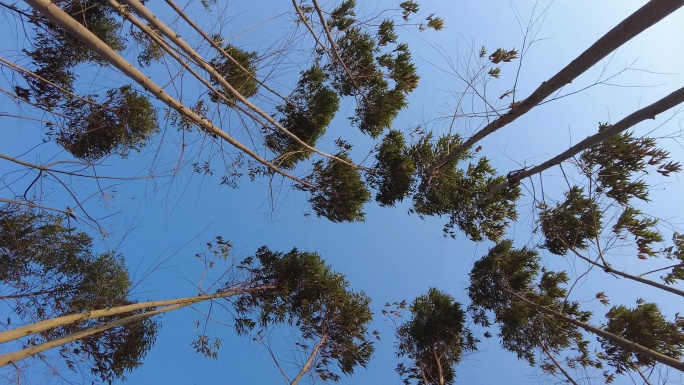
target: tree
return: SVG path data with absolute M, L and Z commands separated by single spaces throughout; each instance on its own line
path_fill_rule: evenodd
M 405 384 L 409 384 L 415 380 L 417 384 L 432 385 L 454 384 L 456 377 L 454 366 L 462 360 L 463 354 L 476 350 L 477 340 L 466 326 L 466 312 L 461 309 L 461 305 L 449 295 L 431 287 L 427 293 L 415 299 L 409 309 L 411 313 L 411 318 L 397 329 L 398 343 L 397 348 L 399 357 L 405 356 L 411 361 L 408 367 L 402 362 L 397 367 L 397 371 L 402 377 Z
M 0 210 L 0 278 L 3 294 L 0 298 L 14 310 L 7 316 L 7 323 L 37 322 L 74 313 L 80 313 L 93 309 L 125 306 L 135 304 L 128 297 L 131 283 L 121 256 L 109 252 L 97 255 L 92 250 L 92 239 L 84 233 L 66 227 L 62 218 L 33 211 L 20 210 L 15 206 L 3 206 Z M 111 382 L 139 366 L 143 358 L 154 342 L 158 326 L 157 322 L 146 318 L 124 326 L 111 328 L 96 336 L 72 341 L 61 348 L 60 356 L 64 358 L 66 366 L 73 370 L 82 359 L 90 363 L 90 372 L 104 381 Z M 38 334 L 23 342 L 24 346 L 31 346 L 58 339 L 80 331 L 118 320 L 121 316 L 113 315 L 33 332 Z M 139 310 L 130 314 L 140 314 Z
M 68 368 L 74 369 L 77 360 L 66 358 L 71 355 L 87 357 L 93 362 L 92 373 L 109 382 L 140 365 L 145 353 L 152 347 L 159 324 L 152 317 L 177 309 L 219 299 L 232 299 L 236 311 L 235 325 L 239 334 L 247 334 L 257 325 L 262 329 L 277 324 L 297 325 L 304 341 L 315 341 L 310 356 L 290 383 L 295 384 L 313 369 L 320 378 L 335 380 L 340 378 L 329 365 L 336 362 L 343 374 L 351 374 L 357 365 L 365 366 L 374 350 L 368 338 L 367 325 L 372 317 L 369 307 L 370 300 L 363 294 L 349 291 L 344 276 L 331 270 L 315 253 L 299 252 L 295 249 L 286 254 L 274 252 L 265 247 L 260 248 L 255 256 L 244 259 L 237 268 L 246 273 L 241 282 L 234 283 L 238 272 L 215 293 L 183 298 L 136 303 L 126 300 L 130 283 L 121 261 L 108 253 L 87 264 L 91 239 L 84 234 L 64 229 L 58 222 L 41 225 L 42 216 L 30 214 L 8 214 L 3 215 L 2 278 L 21 290 L 2 297 L 5 301 L 17 301 L 17 315 L 34 322 L 0 333 L 0 343 L 6 343 L 30 336 L 23 349 L 3 355 L 0 359 L 0 368 L 58 346 Z M 207 345 L 208 336 L 201 334 L 193 345 L 199 353 L 216 358 L 216 347 Z M 211 252 L 225 259 L 233 246 L 218 236 L 215 243 L 210 243 Z M 40 286 L 44 290 L 36 291 L 33 286 Z M 45 276 L 54 282 L 45 282 Z
M 366 17 L 353 0 L 327 4 L 293 2 L 294 29 L 305 31 L 273 49 L 249 48 L 201 30 L 182 9 L 169 0 L 176 16 L 189 23 L 202 39 L 193 41 L 137 0 L 88 4 L 93 9 L 91 17 L 78 18 L 89 9 L 72 10 L 73 4 L 29 0 L 50 32 L 67 38 L 51 42 L 37 30 L 31 37 L 41 49 L 26 52 L 33 61 L 32 71 L 15 70 L 27 76 L 27 87 L 15 88 L 16 100 L 28 100 L 42 109 L 70 117 L 61 122 L 57 142 L 77 157 L 92 162 L 109 153 L 124 155 L 141 147 L 154 132 L 152 103 L 135 103 L 144 107 L 135 120 L 146 124 L 132 125 L 114 111 L 128 108 L 114 102 L 123 91 L 111 88 L 107 101 L 96 103 L 96 97 L 74 90 L 75 69 L 86 63 L 115 66 L 126 81 L 135 80 L 130 92 L 142 98 L 143 90 L 166 104 L 168 121 L 182 129 L 184 151 L 186 134 L 199 142 L 219 143 L 198 171 L 212 174 L 211 160 L 228 155 L 220 140 L 235 146 L 238 155 L 223 164 L 245 166 L 239 171 L 229 167 L 221 182 L 227 184 L 242 175 L 268 178 L 270 187 L 277 175 L 290 180 L 297 189 L 307 192 L 315 214 L 335 222 L 360 222 L 365 218 L 364 209 L 374 190 L 377 203 L 390 207 L 410 196 L 410 212 L 423 216 L 446 216 L 445 234 L 455 237 L 460 231 L 473 241 L 495 241 L 498 245 L 475 266 L 471 309 L 481 325 L 499 322 L 503 346 L 533 364 L 538 353 L 544 357 L 542 369 L 574 381 L 566 369 L 577 365 L 599 367 L 606 361 L 619 373 L 663 362 L 678 368 L 680 318 L 671 321 L 653 304 L 640 304 L 635 310 L 616 304 L 605 326 L 589 325 L 590 313 L 569 297 L 572 277 L 565 271 L 540 271 L 539 252 L 573 258 L 605 272 L 682 296 L 681 290 L 670 285 L 682 278 L 681 234 L 664 230 L 633 198 L 645 201 L 648 197 L 644 174 L 649 170 L 665 175 L 678 172 L 681 167 L 646 138 L 633 138 L 625 131 L 682 103 L 684 96 L 681 89 L 613 124 L 601 124 L 599 132 L 540 165 L 500 174 L 475 146 L 482 139 L 527 113 L 624 43 L 682 6 L 683 2 L 653 0 L 629 17 L 523 100 L 516 100 L 517 82 L 498 99 L 513 98 L 507 107 L 485 97 L 487 82 L 500 78 L 507 64 L 522 58 L 526 48 L 476 51 L 476 75 L 467 78 L 464 94 L 476 95 L 486 106 L 485 112 L 462 115 L 457 106 L 453 119 L 481 117 L 483 124 L 470 138 L 451 130 L 445 135 L 420 127 L 410 133 L 393 125 L 397 114 L 408 105 L 406 95 L 415 89 L 420 78 L 407 45 L 398 41 L 399 17 Z M 571 176 L 562 168 L 569 190 L 558 200 L 545 190 L 534 198 L 531 227 L 539 231 L 527 249 L 515 250 L 506 238 L 509 224 L 518 219 L 524 179 L 569 161 L 578 167 Z M 330 154 L 318 148 L 346 100 L 352 103 L 350 122 L 371 139 L 381 141 L 370 154 L 357 154 L 345 135 L 334 143 L 338 149 Z M 163 56 L 178 72 L 166 80 L 155 80 L 131 64 L 119 26 L 132 22 L 141 66 Z M 305 369 L 318 357 L 324 361 L 329 337 L 320 324 L 308 321 L 329 316 L 302 312 L 291 315 L 293 322 L 301 322 L 303 339 L 315 339 Z M 677 263 L 634 275 L 608 259 L 605 246 L 622 249 L 643 261 L 662 255 Z M 243 312 L 256 313 L 273 308 L 289 308 L 290 298 L 258 299 Z M 655 337 L 624 327 L 635 319 L 657 325 Z M 605 356 L 591 356 L 586 332 L 601 336 Z M 405 1 L 397 10 L 407 22 L 419 9 L 417 2 Z M 445 21 L 433 15 L 421 20 L 418 29 L 441 29 Z M 78 53 L 73 60 L 52 46 L 73 44 Z M 197 95 L 185 96 L 164 82 L 182 89 L 201 89 Z M 642 277 L 657 271 L 664 272 L 663 283 Z M 346 283 L 332 296 L 346 302 Z M 352 363 L 364 365 L 367 358 L 358 352 Z M 558 360 L 569 349 L 577 349 L 578 355 Z M 667 231 L 673 242 L 659 249 Z M 111 135 L 115 128 L 133 139 Z M 360 296 L 352 307 L 363 313 Z M 49 68 L 53 80 L 38 76 Z M 73 113 L 81 101 L 85 114 Z M 297 78 L 277 75 L 284 72 L 301 75 Z M 33 95 L 45 87 L 42 101 Z M 30 168 L 13 157 L 2 158 Z M 320 377 L 335 378 L 331 372 L 323 371 Z M 209 352 L 201 341 L 198 350 Z M 237 121 L 239 129 L 226 129 Z M 598 293 L 598 302 L 609 301 Z M 298 382 L 304 369 L 291 381 Z M 376 163 L 366 167 L 367 157 Z M 242 153 L 250 159 L 242 163 Z

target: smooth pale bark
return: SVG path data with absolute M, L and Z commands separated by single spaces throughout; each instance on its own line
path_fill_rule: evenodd
M 274 172 L 281 175 L 309 188 L 316 188 L 313 185 L 279 168 L 233 138 L 210 121 L 202 117 L 175 99 L 112 49 L 86 28 L 54 4 L 47 0 L 24 0 L 28 4 L 51 21 L 62 28 L 96 53 L 102 58 L 117 68 L 171 108 L 220 137 Z
M 680 88 L 664 98 L 646 107 L 635 112 L 624 118 L 615 124 L 594 135 L 588 137 L 560 154 L 533 168 L 516 171 L 509 173 L 506 181 L 496 186 L 476 202 L 477 207 L 483 202 L 503 190 L 517 184 L 524 179 L 558 165 L 583 151 L 599 144 L 603 141 L 621 133 L 626 130 L 643 121 L 650 119 L 654 119 L 657 115 L 670 109 L 684 102 L 684 88 Z
M 0 356 L 0 367 L 19 361 L 52 348 L 66 344 L 116 327 L 121 326 L 173 310 L 192 304 L 190 302 L 185 304 L 178 304 L 132 316 L 109 322 L 105 324 L 90 328 L 70 334 L 64 337 L 53 340 L 11 353 Z
M 684 0 L 651 0 L 608 32 L 574 60 L 550 79 L 542 83 L 529 97 L 518 104 L 507 113 L 496 119 L 477 132 L 452 152 L 435 163 L 431 168 L 428 175 L 433 176 L 440 167 L 457 158 L 477 142 L 520 117 L 536 106 L 549 96 L 571 82 L 616 49 L 648 28 L 652 26 L 684 5 Z
M 270 115 L 252 103 L 246 98 L 229 83 L 207 62 L 188 44 L 176 32 L 172 30 L 160 20 L 142 4 L 137 0 L 122 0 L 139 15 L 158 30 L 171 41 L 179 47 L 194 60 L 194 62 L 213 77 L 234 97 L 265 120 L 274 127 L 285 134 L 306 149 L 356 168 L 357 166 L 349 162 L 329 154 L 323 152 L 311 146 L 297 137 L 281 125 Z M 176 12 L 193 26 L 196 30 L 201 31 L 197 25 L 191 22 L 189 17 L 185 16 L 180 8 L 174 7 Z M 231 57 L 207 35 L 206 37 L 213 46 L 228 57 Z M 248 75 L 252 76 L 248 71 L 240 66 Z M 206 35 L 203 31 L 201 34 Z M 234 63 L 234 59 L 230 58 Z
M 323 335 L 319 341 L 316 345 L 309 357 L 307 361 L 298 374 L 295 378 L 289 385 L 297 385 L 303 376 L 310 370 L 313 363 L 321 347 L 327 339 L 327 335 Z
M 235 288 L 215 294 L 190 297 L 185 297 L 166 300 L 150 301 L 121 306 L 114 307 L 107 309 L 92 310 L 87 312 L 76 314 L 57 317 L 27 325 L 4 332 L 0 332 L 0 344 L 51 329 L 56 327 L 97 318 L 121 314 L 144 309 L 183 304 L 192 304 L 212 299 L 229 297 L 259 290 L 268 290 L 276 287 L 270 285 L 261 287 L 245 289 Z
M 515 292 L 504 288 L 504 290 L 536 309 L 542 312 L 581 328 L 588 332 L 606 339 L 625 348 L 650 358 L 657 362 L 671 367 L 680 371 L 684 371 L 684 362 L 678 360 L 647 348 L 634 342 L 608 332 L 604 330 L 574 319 L 531 301 Z

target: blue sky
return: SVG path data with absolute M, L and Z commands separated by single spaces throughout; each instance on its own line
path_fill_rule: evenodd
M 472 263 L 486 253 L 491 244 L 470 242 L 461 234 L 455 240 L 441 236 L 444 219 L 408 216 L 406 203 L 387 209 L 368 203 L 365 223 L 336 224 L 314 216 L 304 194 L 278 182 L 270 189 L 267 180 L 239 180 L 237 190 L 219 186 L 219 176 L 192 174 L 187 166 L 200 151 L 201 143 L 189 143 L 181 157 L 180 135 L 173 129 L 146 149 L 123 160 L 109 159 L 101 169 L 112 175 L 144 175 L 153 163 L 157 172 L 185 163 L 180 172 L 155 179 L 123 182 L 114 187 L 111 199 L 99 198 L 92 184 L 73 180 L 73 186 L 87 196 L 93 192 L 92 208 L 111 235 L 101 240 L 101 248 L 114 248 L 125 256 L 134 280 L 144 278 L 133 294 L 141 300 L 178 297 L 196 294 L 203 264 L 195 257 L 216 234 L 233 241 L 235 258 L 247 257 L 263 244 L 274 250 L 287 251 L 294 247 L 319 253 L 334 269 L 346 275 L 353 289 L 365 291 L 372 299 L 376 316 L 371 328 L 381 332 L 374 357 L 366 370 L 359 368 L 353 377 L 342 377 L 341 384 L 398 383 L 392 324 L 380 314 L 386 302 L 410 300 L 436 286 L 465 304 L 468 300 L 465 292 Z M 524 41 L 516 13 L 525 21 L 543 14 L 534 28 L 537 40 L 525 54 L 518 81 L 518 99 L 527 95 L 620 21 L 639 7 L 644 1 L 615 0 L 598 2 L 574 1 L 541 2 L 535 5 L 533 1 L 421 2 L 421 11 L 442 16 L 447 24 L 443 31 L 418 33 L 413 27 L 399 32 L 409 42 L 421 75 L 420 87 L 410 96 L 410 107 L 397 118 L 394 126 L 405 131 L 422 124 L 439 133 L 448 129 L 438 121 L 452 112 L 455 96 L 464 86 L 450 72 L 447 64 L 469 59 L 471 48 L 520 48 Z M 483 152 L 503 172 L 539 163 L 596 131 L 599 121 L 616 121 L 640 107 L 653 102 L 684 84 L 684 51 L 678 49 L 684 32 L 684 10 L 680 10 L 633 40 L 562 91 L 563 95 L 594 83 L 605 67 L 605 78 L 631 65 L 631 69 L 605 84 L 544 105 L 482 142 Z M 277 383 L 282 381 L 267 351 L 258 343 L 236 336 L 232 328 L 210 324 L 211 335 L 222 339 L 222 348 L 216 361 L 198 356 L 189 345 L 196 334 L 194 322 L 203 316 L 188 308 L 161 316 L 162 329 L 143 366 L 127 376 L 129 384 Z M 458 383 L 547 383 L 549 378 L 499 347 L 497 339 L 483 340 L 479 352 L 467 357 L 457 369 Z M 261 23 L 282 11 L 290 12 L 290 3 L 273 1 L 235 2 L 225 7 L 234 18 L 226 22 L 223 33 L 249 49 L 264 50 L 288 28 L 283 18 Z M 35 147 L 44 133 L 31 122 L 17 122 L 1 118 L 4 123 L 0 153 L 20 155 L 27 161 L 46 162 L 51 156 L 66 157 L 49 144 Z M 596 291 L 605 290 L 615 302 L 632 305 L 638 296 L 659 302 L 670 315 L 682 306 L 663 294 L 633 289 L 597 273 L 582 282 L 575 296 L 588 302 Z M 676 219 L 683 210 L 682 189 L 675 176 L 657 189 L 649 209 L 657 216 Z M 333 149 L 332 141 L 341 135 L 359 143 L 354 154 L 366 153 L 372 146 L 341 116 L 335 120 L 322 144 L 325 150 Z M 302 359 L 292 348 L 290 330 L 283 328 L 272 333 L 274 351 L 286 366 Z M 512 224 L 509 234 L 519 246 L 536 244 L 523 206 L 519 223 Z M 490 96 L 510 90 L 517 65 L 506 65 L 502 78 L 489 84 Z M 1 30 L 13 37 L 0 43 L 0 56 L 10 59 L 21 40 L 7 23 Z M 582 271 L 582 266 L 549 254 L 544 261 L 552 268 Z M 679 115 L 655 132 L 658 137 L 681 130 L 682 121 Z M 552 192 L 561 180 L 558 169 L 544 174 L 544 186 Z M 677 161 L 683 158 L 683 148 L 673 139 L 661 141 Z M 115 74 L 105 71 L 87 87 L 120 82 Z M 637 128 L 641 134 L 649 132 L 674 114 L 669 113 Z M 392 5 L 388 3 L 359 4 L 370 13 Z M 230 323 L 230 315 L 214 308 L 216 320 Z M 224 128 L 239 135 L 239 122 L 226 121 Z M 670 373 L 670 384 L 684 381 L 679 373 Z M 35 374 L 47 382 L 56 381 L 46 371 Z M 197 95 L 190 86 L 183 91 L 189 101 Z M 47 200 L 59 203 L 63 193 L 56 191 Z M 12 170 L 10 165 L 0 162 L 0 175 Z M 167 75 L 163 67 L 154 68 L 159 79 Z M 207 28 L 214 24 L 212 17 L 201 20 Z M 342 113 L 353 113 L 352 105 L 343 105 Z M 150 4 L 150 8 L 163 13 L 161 4 Z M 457 129 L 472 132 L 466 121 Z M 3 99 L 0 112 L 11 110 Z M 629 378 L 620 378 L 616 383 L 632 383 Z M 596 307 L 598 320 L 603 308 Z

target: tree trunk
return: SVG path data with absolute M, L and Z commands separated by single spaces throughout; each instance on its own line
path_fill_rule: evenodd
M 457 158 L 479 141 L 490 134 L 507 125 L 531 110 L 549 96 L 571 82 L 613 51 L 645 30 L 652 26 L 684 5 L 684 0 L 651 0 L 608 32 L 574 60 L 550 79 L 544 82 L 527 98 L 513 108 L 506 114 L 489 123 L 452 152 L 435 163 L 431 168 L 428 175 L 432 176 L 440 167 Z
M 64 337 L 48 341 L 44 343 L 27 348 L 11 353 L 0 356 L 0 367 L 19 361 L 52 348 L 66 344 L 116 327 L 121 326 L 173 310 L 192 304 L 192 303 L 171 305 L 163 308 L 124 318 L 109 322 L 105 324 L 90 328 L 70 334 Z
M 128 5 L 139 15 L 158 30 L 171 41 L 179 47 L 194 60 L 194 62 L 213 77 L 232 95 L 251 110 L 262 117 L 271 125 L 291 138 L 298 144 L 311 151 L 351 166 L 356 168 L 356 166 L 335 156 L 325 153 L 311 146 L 287 130 L 270 115 L 252 103 L 246 98 L 229 83 L 190 46 L 175 32 L 157 18 L 143 5 L 137 0 L 122 0 Z M 241 68 L 248 75 L 252 77 L 254 76 L 250 73 L 224 51 L 221 47 L 208 36 L 179 8 L 172 2 L 168 2 L 181 17 L 185 20 L 218 50 Z
M 311 188 L 316 188 L 309 183 L 296 177 L 289 173 L 282 170 L 233 138 L 209 121 L 205 119 L 175 99 L 112 49 L 86 28 L 54 4 L 47 0 L 25 0 L 28 4 L 51 21 L 62 28 L 99 55 L 103 59 L 116 67 L 160 100 L 182 115 L 187 117 L 194 122 L 220 137 L 274 172 L 292 180 L 304 186 Z
M 626 348 L 634 352 L 641 354 L 654 360 L 660 363 L 671 367 L 680 371 L 684 371 L 684 362 L 652 350 L 629 340 L 623 338 L 591 325 L 579 321 L 529 300 L 519 294 L 507 289 L 503 289 L 509 293 L 538 310 L 551 316 L 579 327 L 588 332 L 609 340 Z
M 476 207 L 499 192 L 516 184 L 526 178 L 544 171 L 552 167 L 560 164 L 581 152 L 599 144 L 603 141 L 608 139 L 630 128 L 639 123 L 648 119 L 654 119 L 657 115 L 670 109 L 684 102 L 684 88 L 680 88 L 664 98 L 650 105 L 631 114 L 615 124 L 594 135 L 590 136 L 558 155 L 539 165 L 529 169 L 517 171 L 509 173 L 507 180 L 496 186 L 476 202 Z

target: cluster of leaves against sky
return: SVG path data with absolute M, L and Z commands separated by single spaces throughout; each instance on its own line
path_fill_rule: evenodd
M 250 170 L 250 176 L 274 177 L 276 170 L 299 169 L 306 160 L 312 171 L 294 185 L 310 194 L 309 201 L 317 215 L 335 222 L 364 221 L 363 207 L 371 198 L 371 187 L 380 206 L 391 207 L 408 197 L 413 201 L 411 211 L 422 216 L 448 216 L 445 233 L 454 237 L 460 231 L 473 241 L 492 240 L 496 245 L 472 268 L 467 310 L 452 297 L 433 288 L 412 302 L 409 319 L 397 328 L 398 355 L 407 359 L 396 368 L 406 384 L 451 384 L 456 380 L 455 367 L 479 342 L 468 327 L 468 318 L 485 327 L 498 326 L 502 346 L 530 363 L 552 374 L 560 372 L 573 382 L 557 358 L 572 350 L 574 355 L 561 359 L 566 367 L 602 368 L 607 383 L 620 374 L 664 363 L 660 355 L 679 361 L 684 354 L 684 319 L 667 320 L 655 303 L 638 302 L 635 308 L 613 305 L 599 329 L 589 323 L 593 314 L 567 298 L 568 274 L 542 269 L 537 250 L 514 248 L 511 240 L 504 239 L 508 222 L 517 219 L 516 204 L 522 193 L 514 174 L 499 175 L 490 163 L 457 134 L 439 136 L 427 131 L 411 144 L 400 130 L 391 128 L 399 112 L 407 106 L 407 96 L 418 86 L 419 76 L 407 44 L 398 42 L 394 19 L 383 20 L 374 28 L 356 19 L 356 2 L 347 0 L 324 16 L 314 0 L 313 6 L 295 5 L 300 22 L 310 27 L 320 11 L 320 26 L 330 41 L 314 46 L 311 66 L 302 72 L 291 92 L 273 112 L 281 129 L 263 123 L 263 149 L 268 149 L 273 159 Z M 295 325 L 312 354 L 292 383 L 311 370 L 322 380 L 336 380 L 368 362 L 374 349 L 367 328 L 372 316 L 367 295 L 351 291 L 344 277 L 327 266 L 317 254 L 295 250 L 283 254 L 263 247 L 238 266 L 244 277 L 208 297 L 180 300 L 170 305 L 180 307 L 203 300 L 227 299 L 234 312 L 237 333 L 257 336 L 276 324 Z M 615 270 L 599 251 L 598 259 L 587 256 L 607 233 L 631 241 L 640 260 L 661 256 L 677 261 L 661 278 L 669 286 L 684 279 L 684 236 L 675 232 L 670 247 L 657 248 L 664 240 L 657 220 L 643 213 L 633 201 L 648 201 L 650 187 L 644 177 L 650 170 L 665 178 L 682 170 L 654 141 L 624 131 L 586 149 L 573 163 L 588 183 L 569 187 L 562 202 L 538 202 L 539 231 L 544 238 L 539 247 L 557 255 L 577 257 L 612 274 L 683 296 L 681 290 Z M 92 239 L 63 223 L 69 219 L 7 204 L 0 209 L 0 280 L 13 291 L 1 299 L 14 302 L 16 316 L 35 323 L 71 314 L 135 305 L 128 297 L 131 283 L 120 255 L 92 253 Z M 33 26 L 32 47 L 25 49 L 33 68 L 21 72 L 26 82 L 14 88 L 17 97 L 59 118 L 47 125 L 48 136 L 78 159 L 94 162 L 112 154 L 123 157 L 142 148 L 160 129 L 156 110 L 148 95 L 130 85 L 108 90 L 104 95 L 79 95 L 75 89 L 76 69 L 85 64 L 107 65 L 106 60 L 43 15 L 34 12 L 28 20 Z M 90 361 L 92 373 L 109 382 L 138 366 L 154 342 L 158 326 L 152 311 L 167 311 L 162 305 L 143 305 L 137 310 L 66 323 L 38 332 L 23 343 L 27 349 L 72 336 L 60 353 L 70 369 L 81 356 Z M 212 105 L 236 110 L 267 86 L 258 78 L 259 53 L 243 50 L 233 43 L 220 46 L 220 54 L 206 63 L 214 70 L 208 82 L 208 101 L 200 100 L 192 109 L 199 117 Z M 53 2 L 116 52 L 125 52 L 128 43 L 122 27 L 131 14 L 120 14 L 109 0 L 69 1 Z M 354 98 L 357 107 L 350 121 L 372 139 L 379 139 L 372 168 L 353 164 L 351 143 L 338 138 L 334 156 L 314 157 L 318 141 L 324 137 L 344 98 Z M 139 66 L 149 66 L 164 56 L 160 28 L 152 26 L 148 32 L 131 31 L 131 39 L 143 47 L 137 58 Z M 499 78 L 503 65 L 517 59 L 517 50 L 497 49 L 490 56 L 484 47 L 480 53 L 488 76 Z M 168 115 L 179 128 L 220 138 L 219 134 L 185 115 Z M 400 3 L 401 17 L 405 22 L 420 11 L 417 2 Z M 205 335 L 192 346 L 207 356 L 215 357 L 214 347 Z M 432 14 L 418 28 L 442 29 L 444 21 Z M 597 333 L 603 351 L 593 354 L 586 336 Z M 82 338 L 72 337 L 97 327 L 105 327 L 102 333 Z M 219 238 L 214 246 L 227 257 L 230 245 Z M 486 194 L 503 183 L 509 186 L 491 195 Z M 222 36 L 210 36 L 215 46 L 221 44 Z M 599 133 L 611 129 L 611 124 L 600 124 Z M 511 112 L 525 105 L 512 103 Z M 609 302 L 600 292 L 597 299 Z

